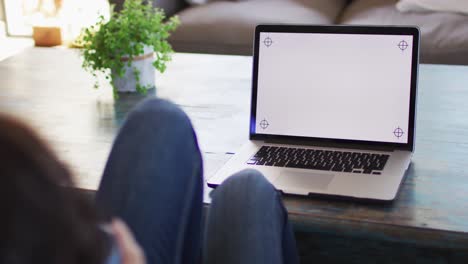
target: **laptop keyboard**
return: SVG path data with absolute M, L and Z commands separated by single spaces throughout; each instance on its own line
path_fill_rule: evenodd
M 342 172 L 373 174 L 381 174 L 390 155 L 382 154 L 355 152 L 321 150 L 298 148 L 285 147 L 267 146 L 262 146 L 258 152 L 247 161 L 247 164 L 253 165 L 283 167 L 307 169 Z

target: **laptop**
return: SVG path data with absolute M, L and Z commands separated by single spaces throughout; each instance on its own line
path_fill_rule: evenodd
M 299 195 L 321 195 L 381 201 L 394 201 L 410 163 L 414 147 L 415 125 L 415 114 L 419 52 L 419 29 L 412 27 L 324 26 L 286 25 L 260 25 L 255 28 L 249 141 L 206 183 L 215 188 L 234 173 L 244 169 L 255 169 L 261 172 L 280 192 Z

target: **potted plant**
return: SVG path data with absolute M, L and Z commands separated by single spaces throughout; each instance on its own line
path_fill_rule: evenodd
M 145 93 L 149 89 L 155 87 L 155 69 L 162 73 L 166 70 L 166 63 L 171 59 L 172 49 L 167 39 L 180 23 L 176 16 L 166 20 L 163 9 L 153 8 L 151 4 L 145 3 L 141 0 L 126 0 L 120 12 L 112 12 L 110 19 L 106 22 L 102 15 L 96 24 L 88 28 L 84 29 L 80 37 L 80 41 L 82 48 L 83 62 L 82 67 L 93 74 L 96 79 L 95 88 L 99 88 L 98 73 L 104 74 L 106 80 L 110 82 L 113 88 L 114 96 L 118 97 L 117 92 L 136 92 Z

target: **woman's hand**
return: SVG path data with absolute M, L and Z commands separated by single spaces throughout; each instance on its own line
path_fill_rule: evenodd
M 131 232 L 124 222 L 118 219 L 114 219 L 111 224 L 112 232 L 116 240 L 119 251 L 121 255 L 122 264 L 146 264 L 144 253 L 141 248 L 135 240 Z

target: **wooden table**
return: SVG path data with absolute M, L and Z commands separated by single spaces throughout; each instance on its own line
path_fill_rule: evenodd
M 364 253 L 366 260 L 393 261 L 425 261 L 457 262 L 468 257 L 468 67 L 458 66 L 421 65 L 420 73 L 417 116 L 416 151 L 406 179 L 395 202 L 388 205 L 382 205 L 291 196 L 284 197 L 285 204 L 300 238 L 310 242 L 299 246 L 302 252 L 313 252 L 315 260 L 345 260 L 349 263 L 359 263 Z M 0 63 L 0 111 L 12 113 L 26 120 L 44 136 L 75 172 L 79 188 L 96 189 L 113 139 L 126 114 L 142 97 L 132 95 L 123 97 L 118 101 L 114 101 L 108 85 L 94 91 L 92 77 L 80 68 L 81 63 L 77 51 L 64 49 L 33 48 Z M 213 175 L 247 139 L 250 101 L 251 57 L 189 54 L 175 54 L 165 74 L 157 77 L 157 95 L 172 100 L 182 107 L 192 119 L 199 137 L 206 165 L 205 176 Z M 391 257 L 383 259 L 382 254 Z

